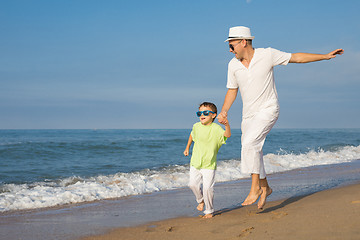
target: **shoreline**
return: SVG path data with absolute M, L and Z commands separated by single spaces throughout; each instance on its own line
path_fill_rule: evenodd
M 87 203 L 41 209 L 7 213 L 0 213 L 0 233 L 7 239 L 45 240 L 54 239 L 72 240 L 87 236 L 103 234 L 120 227 L 144 226 L 149 223 L 159 221 L 184 217 L 197 219 L 199 212 L 195 210 L 196 205 L 192 191 L 186 187 L 168 191 L 164 191 L 143 195 L 137 195 L 118 199 L 104 200 Z M 360 159 L 345 163 L 316 166 L 267 175 L 269 182 L 274 191 L 269 197 L 265 210 L 272 206 L 273 202 L 283 199 L 293 199 L 302 196 L 306 196 L 329 189 L 340 187 L 359 182 L 360 178 Z M 240 204 L 248 192 L 250 187 L 251 179 L 243 179 L 234 181 L 217 183 L 215 187 L 215 210 L 221 211 L 222 215 L 214 217 L 221 217 L 226 213 L 243 209 Z M 250 206 L 245 208 L 251 210 L 255 206 Z
M 288 198 L 284 200 L 280 200 L 267 203 L 264 210 L 258 210 L 256 205 L 231 209 L 224 209 L 217 213 L 215 217 L 211 219 L 204 219 L 196 217 L 187 217 L 177 218 L 154 222 L 135 227 L 119 228 L 102 235 L 91 236 L 80 239 L 85 240 L 130 239 L 200 239 L 204 238 L 212 240 L 221 239 L 319 239 L 358 239 L 360 232 L 360 181 L 355 184 L 326 190 L 307 195 Z

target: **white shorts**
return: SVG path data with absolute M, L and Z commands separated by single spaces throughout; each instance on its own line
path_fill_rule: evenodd
M 264 109 L 257 113 L 253 116 L 242 120 L 241 128 L 242 132 L 241 143 L 242 147 L 241 152 L 241 169 L 242 173 L 251 174 L 260 174 L 260 179 L 264 179 L 266 176 L 263 159 L 263 153 L 262 149 L 267 135 L 270 131 L 276 122 L 278 118 L 279 114 L 279 105 L 271 106 Z

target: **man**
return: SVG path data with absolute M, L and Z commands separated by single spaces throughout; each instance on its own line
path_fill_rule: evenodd
M 228 69 L 227 92 L 221 112 L 218 117 L 219 123 L 226 124 L 227 113 L 237 96 L 238 90 L 240 91 L 243 104 L 243 108 L 241 128 L 242 132 L 241 142 L 242 146 L 241 153 L 241 166 L 242 172 L 251 174 L 252 181 L 251 190 L 242 205 L 251 205 L 259 199 L 257 208 L 262 209 L 266 202 L 266 198 L 272 193 L 272 189 L 268 186 L 263 160 L 263 154 L 262 149 L 265 139 L 277 120 L 279 115 L 279 107 L 278 98 L 273 75 L 273 67 L 277 65 L 286 65 L 289 63 L 305 63 L 331 59 L 344 52 L 343 49 L 338 49 L 326 54 L 296 53 L 287 53 L 271 48 L 253 48 L 252 43 L 254 36 L 252 36 L 249 28 L 241 26 L 230 28 L 228 39 L 224 42 L 229 42 L 230 51 L 236 56 L 229 62 Z

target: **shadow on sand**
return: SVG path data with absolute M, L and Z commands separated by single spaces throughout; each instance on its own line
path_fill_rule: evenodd
M 263 210 L 259 209 L 259 214 L 266 213 L 267 213 L 278 210 L 288 205 L 298 201 L 306 197 L 314 194 L 318 192 L 319 191 L 316 191 L 314 192 L 299 196 L 295 196 L 291 197 L 288 198 L 276 205 L 268 208 L 266 208 Z M 238 204 L 232 206 L 228 208 L 224 208 L 214 212 L 214 216 L 218 215 L 238 209 L 245 207 L 240 204 L 242 203 L 238 203 Z

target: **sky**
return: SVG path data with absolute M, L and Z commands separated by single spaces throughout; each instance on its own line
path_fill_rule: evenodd
M 195 114 L 200 103 L 204 101 L 214 102 L 220 111 L 226 92 L 227 65 L 233 56 L 224 40 L 228 37 L 229 28 L 235 26 L 248 26 L 255 37 L 253 44 L 255 48 L 271 47 L 290 53 L 300 52 L 327 53 L 338 48 L 344 48 L 344 54 L 328 61 L 275 67 L 275 78 L 280 104 L 280 116 L 275 128 L 360 128 L 360 14 L 360 1 L 308 0 L 297 1 L 279 0 L 184 0 L 180 1 L 166 0 L 108 0 L 104 1 L 86 0 L 31 0 L 0 0 L 0 129 L 190 129 L 198 119 Z M 229 112 L 229 120 L 232 128 L 240 128 L 242 105 L 240 94 Z

